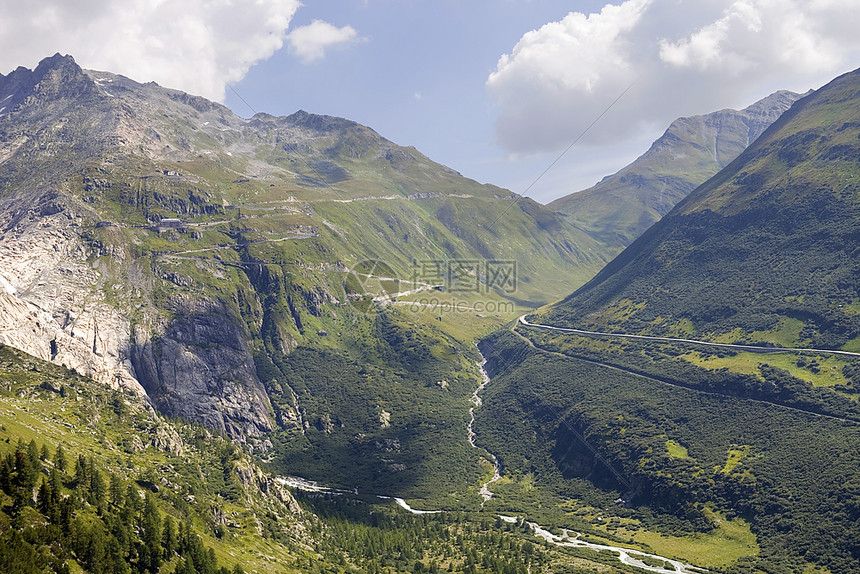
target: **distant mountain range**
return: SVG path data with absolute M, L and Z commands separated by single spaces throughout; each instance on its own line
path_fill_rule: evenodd
M 779 91 L 741 110 L 727 109 L 703 115 L 681 118 L 674 121 L 660 138 L 654 142 L 648 151 L 632 163 L 588 189 L 562 197 L 548 204 L 549 208 L 566 215 L 567 220 L 618 250 L 628 245 L 695 188 L 726 166 L 754 141 L 802 95 L 786 91 Z

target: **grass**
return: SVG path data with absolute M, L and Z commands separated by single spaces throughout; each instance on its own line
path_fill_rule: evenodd
M 860 352 L 860 335 L 848 341 L 842 348 L 843 350 L 853 352 Z
M 750 524 L 740 518 L 729 520 L 715 512 L 709 512 L 710 518 L 716 528 L 706 533 L 699 533 L 682 537 L 670 536 L 647 530 L 638 530 L 631 533 L 631 537 L 639 544 L 647 544 L 657 555 L 670 556 L 707 568 L 726 568 L 745 556 L 756 556 L 760 551 L 755 535 L 750 531 Z
M 790 348 L 795 347 L 802 347 L 809 344 L 809 339 L 801 339 L 801 332 L 805 324 L 800 320 L 788 317 L 781 317 L 776 327 L 766 331 L 755 331 L 748 333 L 740 328 L 736 328 L 730 331 L 710 336 L 708 340 L 720 343 L 734 344 L 740 342 L 750 342 L 767 341 L 779 346 Z M 802 301 L 803 296 L 794 298 L 798 303 Z
M 847 361 L 832 355 L 811 357 L 803 355 L 807 366 L 798 366 L 799 355 L 791 352 L 762 354 L 740 351 L 736 355 L 719 357 L 715 355 L 704 356 L 698 352 L 692 351 L 679 356 L 692 364 L 712 370 L 724 368 L 734 372 L 759 376 L 759 364 L 767 364 L 789 371 L 792 375 L 817 387 L 830 387 L 847 382 L 842 370 Z M 809 368 L 813 360 L 817 363 L 817 373 Z
M 670 439 L 666 441 L 666 446 L 668 453 L 671 458 L 678 459 L 690 459 L 687 448 L 675 441 Z
M 788 317 L 782 317 L 777 327 L 769 331 L 755 331 L 749 335 L 749 339 L 755 341 L 763 340 L 772 342 L 778 346 L 789 347 L 803 346 L 808 340 L 801 339 L 801 332 L 805 324 L 800 320 Z
M 729 474 L 749 455 L 750 447 L 749 445 L 743 445 L 737 448 L 728 449 L 726 464 L 720 469 L 718 469 L 721 474 Z
M 393 305 L 402 313 L 417 322 L 433 325 L 460 341 L 474 341 L 492 332 L 530 309 L 513 302 L 508 301 L 494 293 L 454 293 L 431 290 L 398 299 Z
M 855 299 L 849 304 L 842 306 L 842 310 L 846 313 L 851 315 L 855 315 L 860 314 L 860 299 Z

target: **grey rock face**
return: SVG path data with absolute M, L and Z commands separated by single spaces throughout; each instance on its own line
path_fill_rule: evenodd
M 7 230 L 0 235 L 0 342 L 20 349 L 36 357 L 63 365 L 113 388 L 121 387 L 139 394 L 145 393 L 135 377 L 128 353 L 130 325 L 127 317 L 106 302 L 102 292 L 94 288 L 103 278 L 101 273 L 87 264 L 84 247 L 77 235 L 78 219 L 65 210 L 45 216 L 37 205 L 12 221 L 9 211 L 0 208 L 0 227 Z
M 164 333 L 156 337 L 151 336 L 141 327 L 135 328 L 132 361 L 139 380 L 160 411 L 170 416 L 201 422 L 211 428 L 240 440 L 250 436 L 259 436 L 272 429 L 269 415 L 271 408 L 264 390 L 256 375 L 253 361 L 246 341 L 248 337 L 230 318 L 229 312 L 219 302 L 197 301 L 179 311 Z
M 188 303 L 174 310 L 176 318 L 165 327 L 147 299 L 151 280 L 119 245 L 94 246 L 85 229 L 102 218 L 96 209 L 70 192 L 69 183 L 84 176 L 84 190 L 95 197 L 113 187 L 106 167 L 127 154 L 132 145 L 144 157 L 157 158 L 176 153 L 151 126 L 175 137 L 161 126 L 145 120 L 146 114 L 161 105 L 192 109 L 216 118 L 235 118 L 222 106 L 156 86 L 144 86 L 114 74 L 83 71 L 70 56 L 57 55 L 43 60 L 35 70 L 20 68 L 0 78 L 0 168 L 0 341 L 90 376 L 110 386 L 120 386 L 148 396 L 163 413 L 199 422 L 239 440 L 271 430 L 268 400 L 257 377 L 247 342 L 248 334 L 237 327 L 223 307 L 205 300 Z M 174 284 L 190 284 L 190 278 L 167 273 Z M 136 291 L 134 310 L 121 294 Z M 106 267 L 94 257 L 105 255 L 113 260 Z M 201 199 L 191 193 L 189 213 Z M 89 176 L 92 164 L 99 165 L 98 177 Z

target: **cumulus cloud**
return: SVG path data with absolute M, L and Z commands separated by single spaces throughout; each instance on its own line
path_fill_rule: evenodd
M 674 42 L 666 39 L 659 41 L 659 55 L 661 60 L 678 68 L 694 68 L 704 72 L 713 71 L 737 75 L 752 70 L 764 70 L 789 66 L 802 73 L 813 72 L 821 68 L 832 69 L 840 63 L 846 52 L 858 48 L 858 41 L 845 35 L 831 33 L 841 19 L 855 17 L 860 6 L 859 2 L 820 2 L 798 3 L 782 0 L 734 1 L 719 19 Z
M 556 150 L 570 143 L 627 88 L 634 86 L 594 127 L 584 141 L 591 144 L 619 143 L 647 126 L 665 126 L 677 116 L 748 104 L 776 89 L 806 90 L 860 64 L 860 37 L 852 25 L 860 8 L 860 0 L 716 0 L 704 3 L 675 0 L 629 0 L 618 5 L 607 4 L 600 12 L 588 15 L 576 12 L 524 35 L 509 54 L 502 55 L 485 85 L 497 108 L 496 132 L 500 143 L 512 153 L 529 153 Z
M 291 19 L 301 4 L 298 0 L 188 0 L 179 3 L 154 0 L 32 0 L 30 2 L 6 3 L 0 10 L 0 69 L 5 73 L 21 64 L 31 68 L 42 58 L 57 52 L 71 54 L 82 67 L 116 72 L 140 81 L 153 81 L 223 102 L 226 84 L 240 80 L 255 63 L 268 57 L 283 46 Z
M 350 26 L 338 28 L 324 21 L 314 20 L 311 24 L 294 29 L 287 37 L 292 51 L 306 63 L 323 58 L 327 48 L 337 45 L 354 41 L 357 37 L 357 31 Z

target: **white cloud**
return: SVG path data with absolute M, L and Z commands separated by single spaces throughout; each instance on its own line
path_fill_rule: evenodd
M 120 73 L 139 81 L 152 81 L 220 101 L 224 99 L 226 85 L 241 79 L 256 62 L 267 58 L 282 47 L 290 21 L 300 5 L 299 0 L 186 0 L 182 2 L 166 2 L 162 0 L 31 0 L 30 2 L 6 3 L 0 9 L 0 68 L 4 73 L 20 65 L 32 67 L 41 59 L 56 52 L 72 54 L 83 67 Z
M 292 51 L 298 55 L 305 63 L 324 58 L 326 48 L 353 41 L 357 38 L 357 31 L 350 26 L 338 28 L 324 21 L 315 20 L 310 24 L 293 30 L 287 37 Z
M 860 65 L 860 37 L 853 25 L 860 10 L 860 0 L 713 0 L 707 3 L 676 0 L 630 0 L 619 5 L 606 5 L 599 13 L 587 15 L 575 12 L 524 35 L 509 54 L 502 55 L 485 85 L 497 108 L 496 132 L 500 143 L 513 154 L 558 150 L 571 142 L 635 80 L 635 86 L 592 129 L 585 140 L 589 144 L 617 143 L 649 126 L 664 127 L 677 116 L 748 104 L 779 88 L 802 90 L 818 86 L 840 73 Z
M 856 50 L 858 43 L 846 37 L 847 44 L 831 36 L 830 25 L 839 18 L 856 16 L 860 3 L 846 2 L 838 5 L 831 3 L 797 3 L 790 1 L 748 0 L 733 2 L 719 19 L 674 42 L 664 39 L 659 42 L 659 54 L 662 61 L 678 68 L 695 68 L 703 72 L 714 71 L 736 75 L 749 70 L 764 70 L 789 66 L 801 73 L 823 68 L 832 69 L 852 47 Z

